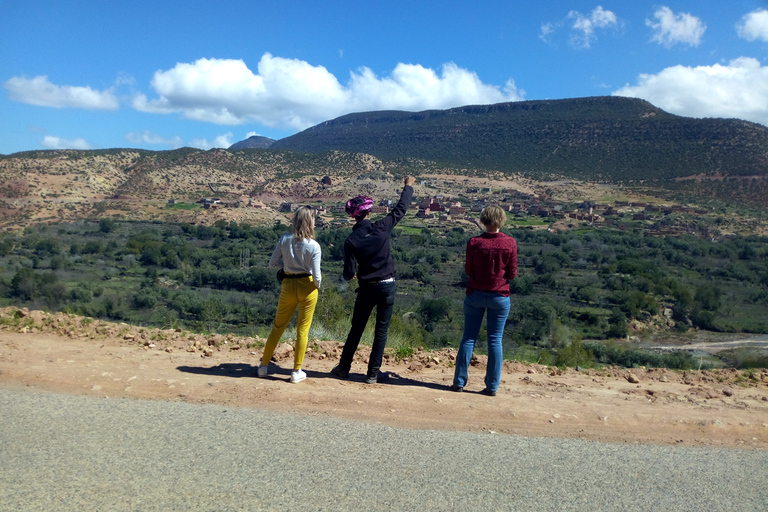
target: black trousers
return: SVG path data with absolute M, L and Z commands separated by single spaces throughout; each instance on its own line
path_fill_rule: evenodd
M 382 364 L 383 355 L 387 340 L 388 329 L 393 311 L 396 292 L 396 282 L 378 282 L 362 285 L 358 289 L 351 324 L 351 328 L 343 349 L 339 365 L 342 370 L 349 371 L 356 351 L 372 310 L 376 307 L 376 317 L 374 339 L 368 366 L 368 377 L 376 377 Z

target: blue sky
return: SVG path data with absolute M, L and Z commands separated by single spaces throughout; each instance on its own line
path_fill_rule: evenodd
M 293 1 L 100 1 L 0 0 L 0 153 L 59 148 L 94 149 L 124 147 L 164 150 L 185 146 L 203 148 L 224 147 L 255 134 L 279 139 L 329 119 L 352 112 L 392 109 L 414 111 L 510 101 L 617 95 L 640 97 L 672 113 L 694 117 L 735 117 L 768 125 L 768 2 L 752 0 L 654 2 L 639 0 L 616 2 L 547 0 L 529 1 Z

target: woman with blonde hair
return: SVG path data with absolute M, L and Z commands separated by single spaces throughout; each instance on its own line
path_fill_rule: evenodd
M 517 240 L 499 231 L 507 217 L 505 213 L 499 206 L 488 206 L 481 211 L 480 221 L 487 231 L 469 240 L 467 244 L 465 270 L 468 276 L 464 306 L 465 325 L 462 339 L 456 361 L 454 378 L 451 390 L 461 392 L 468 382 L 468 369 L 475 344 L 477 340 L 484 316 L 487 311 L 488 361 L 485 379 L 485 388 L 480 392 L 491 397 L 496 395 L 500 382 L 503 355 L 502 344 L 502 335 L 510 308 L 510 293 L 509 280 L 514 279 L 517 273 Z
M 261 364 L 258 369 L 258 377 L 266 377 L 268 373 L 268 366 L 277 344 L 290 321 L 297 307 L 299 308 L 293 370 L 291 374 L 291 382 L 296 383 L 306 380 L 306 373 L 301 370 L 308 341 L 308 335 L 318 297 L 318 292 L 321 282 L 321 249 L 318 242 L 314 240 L 314 216 L 309 206 L 302 206 L 294 214 L 291 233 L 284 234 L 280 239 L 269 262 L 269 268 L 280 268 L 283 276 L 275 320 L 265 346 Z

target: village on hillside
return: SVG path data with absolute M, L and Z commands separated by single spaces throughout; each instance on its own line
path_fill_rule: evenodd
M 556 194 L 551 190 L 532 192 L 508 188 L 466 186 L 458 189 L 455 183 L 438 183 L 434 180 L 420 180 L 421 190 L 417 190 L 416 196 L 409 209 L 416 212 L 414 218 L 422 221 L 424 227 L 443 228 L 469 223 L 474 224 L 485 205 L 494 204 L 509 213 L 510 224 L 528 225 L 535 229 L 548 229 L 553 231 L 576 228 L 585 224 L 594 226 L 629 221 L 639 221 L 648 235 L 678 235 L 692 232 L 690 228 L 661 221 L 666 217 L 675 214 L 704 215 L 711 213 L 708 209 L 672 204 L 662 204 L 651 202 L 618 200 L 608 203 L 590 200 L 576 201 L 558 199 Z M 262 209 L 272 209 L 284 214 L 289 214 L 303 205 L 310 204 L 317 214 L 319 225 L 344 226 L 352 222 L 344 213 L 344 201 L 340 198 L 332 200 L 317 200 L 313 198 L 295 198 L 291 201 L 276 201 L 266 202 L 256 196 L 243 195 L 233 200 L 211 197 L 200 198 L 198 202 L 204 209 L 212 210 L 249 208 Z M 386 215 L 396 202 L 395 198 L 378 199 L 372 210 L 373 215 Z M 324 184 L 331 185 L 333 180 L 327 176 L 322 179 Z M 710 235 L 699 228 L 697 234 L 704 236 Z M 171 199 L 168 204 L 174 204 L 177 200 Z

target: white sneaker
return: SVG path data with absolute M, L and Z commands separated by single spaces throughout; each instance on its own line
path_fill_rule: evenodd
M 292 371 L 291 375 L 291 379 L 290 379 L 292 383 L 297 383 L 302 381 L 306 379 L 307 377 L 306 373 L 302 370 L 297 370 L 299 371 Z
M 267 376 L 268 372 L 268 366 L 260 365 L 257 370 L 257 374 L 259 378 L 263 378 Z

